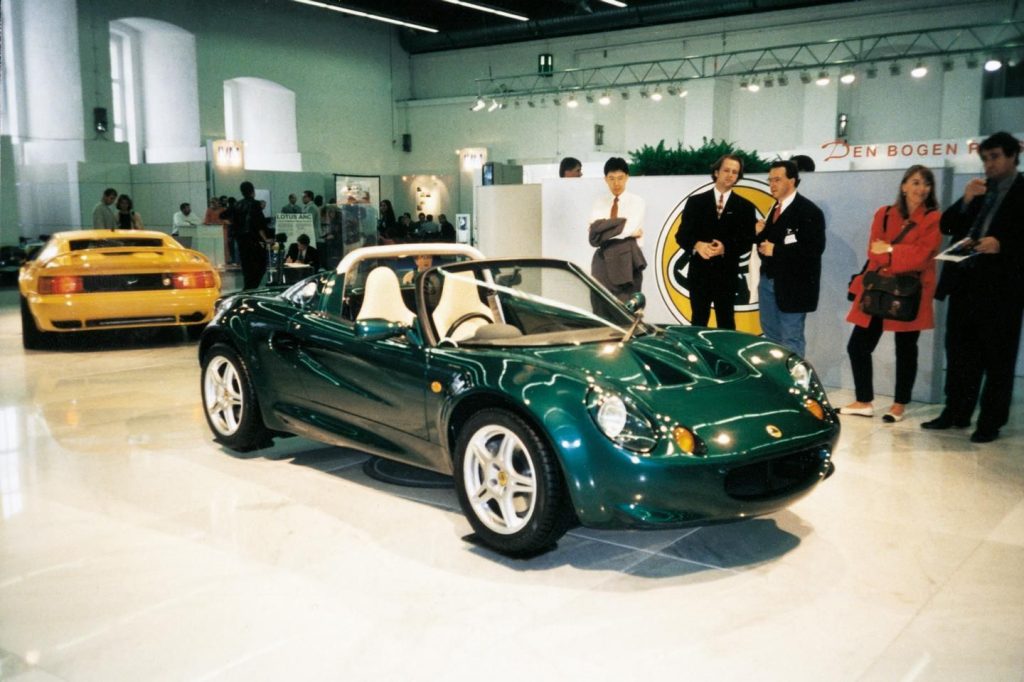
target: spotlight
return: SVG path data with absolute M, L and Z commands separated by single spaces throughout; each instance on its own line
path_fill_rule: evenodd
M 817 78 L 815 82 L 817 86 L 827 86 L 830 82 L 830 78 L 828 72 L 822 69 L 819 73 Z
M 678 97 L 682 98 L 687 96 L 688 92 L 687 88 L 685 86 L 685 81 L 681 81 L 679 86 L 679 90 Z
M 775 83 L 773 75 L 767 75 L 764 79 L 763 84 L 765 88 L 773 88 Z
M 891 76 L 896 77 L 901 74 L 901 66 L 895 62 L 890 65 L 889 70 Z
M 878 69 L 876 65 L 872 64 L 866 68 L 865 74 L 868 79 L 875 79 L 878 74 Z
M 536 103 L 531 99 L 527 101 L 527 104 L 529 108 L 534 108 L 536 107 Z
M 800 79 L 803 84 L 809 84 L 811 81 L 811 75 L 805 71 L 800 73 Z
M 754 78 L 750 83 L 747 88 L 748 91 L 754 93 L 758 92 L 760 90 L 760 86 Z
M 999 70 L 1002 66 L 1002 61 L 996 58 L 990 58 L 985 62 L 984 67 L 985 71 L 990 72 L 994 72 Z
M 647 99 L 649 98 L 649 94 L 646 90 L 642 90 L 640 93 L 641 98 L 643 99 Z
M 744 90 L 750 89 L 749 88 L 750 82 L 748 78 L 747 77 L 743 77 L 740 81 L 740 88 Z
M 667 86 L 667 94 L 672 97 L 677 96 L 678 94 L 678 90 L 677 88 L 673 86 L 669 86 L 668 88 Z
M 848 85 L 854 83 L 856 79 L 855 73 L 851 70 L 847 70 L 846 72 L 842 74 L 840 78 L 840 82 Z
M 650 97 L 652 101 L 659 102 L 662 100 L 662 94 L 659 87 L 652 93 Z
M 974 69 L 978 67 L 979 63 L 978 59 L 976 55 L 968 55 L 965 60 L 966 67 L 969 69 Z
M 557 96 L 552 98 L 552 101 L 555 106 L 560 106 L 562 102 L 561 98 Z
M 942 61 L 942 67 L 944 72 L 951 72 L 954 70 L 955 66 L 953 59 L 946 59 Z
M 580 105 L 575 95 L 571 95 L 567 103 L 567 108 L 576 108 Z
M 479 111 L 485 108 L 486 102 L 482 98 L 478 98 L 475 103 L 471 108 L 471 111 Z
M 785 73 L 781 73 L 778 77 L 777 81 L 779 86 L 782 87 L 788 86 L 789 81 L 788 77 Z
M 928 73 L 928 69 L 923 62 L 918 62 L 914 68 L 909 72 L 912 77 L 917 79 L 922 78 Z
M 597 101 L 603 106 L 607 106 L 611 103 L 611 98 L 609 94 L 605 91 Z
M 488 112 L 492 112 L 499 108 L 499 104 L 496 99 L 492 99 L 490 106 L 487 109 Z
M 591 93 L 587 93 L 585 96 L 586 100 L 588 104 L 593 104 L 595 100 L 595 96 Z
M 622 100 L 628 100 L 630 96 L 630 94 L 628 90 L 623 90 L 620 95 Z

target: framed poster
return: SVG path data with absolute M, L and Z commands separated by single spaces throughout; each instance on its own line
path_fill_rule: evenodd
M 333 239 L 338 240 L 342 253 L 347 253 L 355 248 L 377 244 L 377 234 L 378 208 L 380 200 L 380 176 L 367 176 L 334 174 L 336 203 L 327 205 L 327 224 L 324 229 Z

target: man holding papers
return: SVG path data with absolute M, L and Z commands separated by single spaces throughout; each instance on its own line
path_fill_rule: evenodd
M 980 411 L 971 442 L 984 443 L 998 439 L 1000 428 L 1008 421 L 1024 303 L 1024 179 L 1018 171 L 1021 142 L 1008 133 L 998 132 L 985 140 L 978 146 L 987 179 L 972 179 L 965 188 L 963 197 L 944 212 L 941 221 L 942 232 L 953 236 L 954 242 L 967 239 L 973 256 L 961 259 L 946 258 L 936 293 L 937 300 L 949 299 L 946 336 L 947 375 L 945 408 L 937 418 L 922 424 L 925 429 L 963 428 L 969 425 L 976 405 L 980 401 Z M 960 256 L 969 249 L 959 244 Z

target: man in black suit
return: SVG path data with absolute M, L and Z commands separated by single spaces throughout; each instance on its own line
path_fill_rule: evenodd
M 804 332 L 806 314 L 816 310 L 819 296 L 822 254 L 826 244 L 824 214 L 814 203 L 796 192 L 800 181 L 798 168 L 793 161 L 777 161 L 770 164 L 769 187 L 776 204 L 766 221 L 758 221 L 755 227 L 757 248 L 761 258 L 761 268 L 758 292 L 761 327 L 766 337 L 789 347 L 801 355 L 806 351 Z
M 310 238 L 305 234 L 300 234 L 296 242 L 290 245 L 285 262 L 287 264 L 301 264 L 310 265 L 314 271 L 319 270 L 319 259 L 317 249 L 310 245 Z
M 732 191 L 734 186 L 743 176 L 743 162 L 741 157 L 726 153 L 714 163 L 711 170 L 714 186 L 711 190 L 692 196 L 687 202 L 681 217 L 681 226 L 675 237 L 678 245 L 689 254 L 688 285 L 692 310 L 691 323 L 697 326 L 708 326 L 712 302 L 715 308 L 717 328 L 735 329 L 734 309 L 740 257 L 749 251 L 755 235 L 756 210 L 753 204 Z
M 1018 171 L 1021 142 L 1008 133 L 999 131 L 978 145 L 987 180 L 977 178 L 967 183 L 963 196 L 943 213 L 940 224 L 942 232 L 953 236 L 953 241 L 972 238 L 974 255 L 957 263 L 945 262 L 935 296 L 939 300 L 949 299 L 945 341 L 947 367 L 945 407 L 938 418 L 921 424 L 926 429 L 962 428 L 968 426 L 980 395 L 980 412 L 971 441 L 981 443 L 995 440 L 1008 419 L 1024 308 L 1024 178 Z

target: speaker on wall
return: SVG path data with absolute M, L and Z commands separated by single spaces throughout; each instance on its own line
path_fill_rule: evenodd
M 96 107 L 94 110 L 94 129 L 99 133 L 105 133 L 108 129 L 108 122 L 107 109 L 102 107 Z
M 412 148 L 412 143 L 411 134 L 406 133 L 402 135 L 402 150 L 405 152 L 411 152 Z

